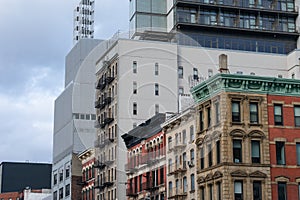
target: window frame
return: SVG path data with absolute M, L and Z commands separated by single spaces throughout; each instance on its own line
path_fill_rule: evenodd
M 234 183 L 234 200 L 240 200 L 244 199 L 243 196 L 243 181 L 241 180 L 235 180 Z M 241 193 L 238 193 L 236 190 L 237 185 L 235 185 L 239 183 L 241 187 L 241 189 L 240 187 Z
M 135 74 L 137 74 L 137 61 L 133 61 L 132 66 L 134 75 Z
M 184 74 L 183 69 L 182 65 L 181 67 L 180 65 L 178 68 L 178 77 L 179 79 L 183 79 Z
M 232 123 L 240 123 L 241 121 L 241 101 L 236 100 L 232 100 L 231 105 L 231 111 L 232 119 Z M 238 111 L 236 112 L 234 112 L 234 105 L 237 105 Z
M 281 141 L 277 141 L 275 142 L 276 152 L 276 164 L 279 165 L 286 165 L 286 161 L 285 148 L 285 142 Z M 283 147 L 283 151 L 282 153 L 282 149 Z M 282 145 L 279 144 L 284 144 Z
M 274 125 L 279 126 L 283 126 L 283 108 L 282 104 L 274 104 Z M 277 114 L 276 116 L 276 108 L 280 108 L 280 114 Z M 278 120 L 279 119 L 281 120 Z
M 259 107 L 258 102 L 250 102 L 249 105 L 249 120 L 251 124 L 259 124 Z M 252 111 L 251 109 L 251 105 L 254 105 L 256 110 L 257 111 Z M 253 115 L 256 119 L 254 120 L 252 120 Z
M 233 139 L 232 142 L 233 158 L 233 162 L 236 163 L 242 163 L 243 161 L 243 144 L 241 139 Z M 233 146 L 235 146 L 234 144 L 235 142 L 239 142 L 240 146 L 239 148 Z M 241 156 L 236 155 L 236 152 L 239 151 L 239 155 Z M 236 160 L 239 159 L 238 161 Z
M 260 164 L 261 162 L 261 145 L 260 147 L 261 143 L 260 145 L 261 142 L 258 140 L 251 140 L 251 162 L 256 164 Z M 254 157 L 253 155 L 254 153 L 253 154 L 254 149 L 253 151 L 254 145 L 256 143 L 258 143 L 258 152 L 259 156 L 258 157 Z
M 294 105 L 294 119 L 295 127 L 300 127 L 300 111 L 300 105 Z M 296 109 L 298 109 L 299 109 L 298 111 L 299 113 L 299 115 L 296 116 Z

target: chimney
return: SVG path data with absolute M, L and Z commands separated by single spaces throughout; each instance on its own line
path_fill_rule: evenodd
M 223 54 L 222 53 L 219 57 L 219 69 L 220 73 L 229 73 L 227 59 L 227 55 Z

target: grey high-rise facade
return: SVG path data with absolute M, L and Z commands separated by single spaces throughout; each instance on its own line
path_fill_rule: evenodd
M 169 34 L 166 39 L 176 39 L 180 45 L 189 45 L 213 48 L 272 53 L 281 54 L 288 54 L 299 46 L 298 38 L 299 36 L 299 21 L 298 17 L 299 11 L 299 1 L 293 0 L 149 0 L 130 0 L 130 25 L 132 37 L 147 38 L 153 38 L 153 32 L 177 33 L 179 34 Z M 152 31 L 152 36 L 149 32 Z

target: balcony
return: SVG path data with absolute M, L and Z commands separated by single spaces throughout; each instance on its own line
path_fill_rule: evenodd
M 169 192 L 168 199 L 184 199 L 187 195 L 187 187 L 184 188 L 186 189 L 180 188 L 169 188 Z
M 106 77 L 106 83 L 109 84 L 116 78 L 113 77 Z
M 153 192 L 159 189 L 159 188 L 158 184 L 155 184 L 151 178 L 149 181 L 142 183 L 142 189 L 150 192 Z
M 169 175 L 173 175 L 182 174 L 186 172 L 187 170 L 187 162 L 185 161 L 184 160 L 182 164 L 176 164 L 176 163 L 170 166 L 168 166 L 169 168 Z
M 100 128 L 101 127 L 101 123 L 97 120 L 95 120 L 94 123 L 94 128 Z
M 128 162 L 130 163 L 125 164 L 125 170 L 127 175 L 136 173 L 138 170 L 138 166 L 135 166 L 133 162 Z
M 104 120 L 105 125 L 108 124 L 109 124 L 114 121 L 114 118 L 110 117 L 106 118 Z
M 111 187 L 114 183 L 113 180 L 108 177 L 104 177 L 103 179 L 100 178 L 95 180 L 95 184 L 94 188 L 97 189 L 103 190 L 107 187 Z
M 114 141 L 114 139 L 110 138 L 106 138 L 108 139 L 104 139 L 104 141 L 95 141 L 95 147 L 98 148 L 102 148 L 109 144 L 113 143 Z
M 181 151 L 188 145 L 186 143 L 176 142 L 174 143 L 169 143 L 169 145 L 168 150 L 171 151 Z
M 106 97 L 104 100 L 104 104 L 107 105 L 109 105 L 113 100 L 113 98 L 111 97 Z
M 95 108 L 100 108 L 101 104 L 100 97 L 99 100 L 95 101 Z
M 131 197 L 137 197 L 138 195 L 136 191 L 132 188 L 127 188 L 126 191 L 126 196 Z
M 98 82 L 96 84 L 96 89 L 98 89 L 102 91 L 106 86 L 106 80 L 102 78 L 100 78 Z
M 104 162 L 97 160 L 96 159 L 94 166 L 95 168 L 99 168 L 100 170 L 105 168 L 105 166 L 106 166 Z

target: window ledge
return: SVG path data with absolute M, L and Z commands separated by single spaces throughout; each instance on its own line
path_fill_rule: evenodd
M 231 125 L 235 125 L 244 126 L 246 124 L 242 122 L 231 122 Z
M 190 190 L 190 193 L 195 193 L 195 190 Z

